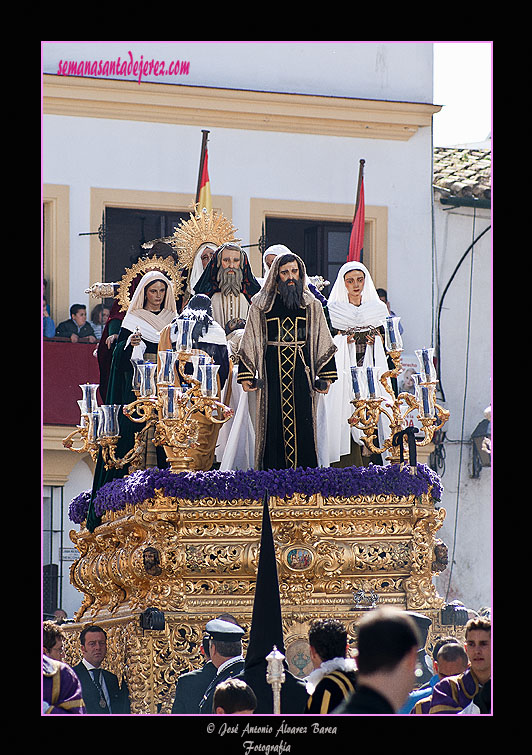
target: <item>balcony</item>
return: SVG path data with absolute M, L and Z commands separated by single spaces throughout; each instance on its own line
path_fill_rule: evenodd
M 85 382 L 99 383 L 99 370 L 98 361 L 94 354 L 98 344 L 81 342 L 73 343 L 67 339 L 43 339 L 42 366 L 42 408 L 44 425 L 76 426 L 80 420 L 80 413 L 77 402 L 82 396 L 79 386 Z

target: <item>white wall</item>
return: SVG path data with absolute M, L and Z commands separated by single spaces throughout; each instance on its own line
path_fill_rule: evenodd
M 178 60 L 190 62 L 188 75 L 152 75 L 142 79 L 150 82 L 308 94 L 430 103 L 432 96 L 432 43 L 418 42 L 202 42 L 125 42 L 44 42 L 42 48 L 42 64 L 44 73 L 57 74 L 60 62 L 93 62 L 117 60 L 140 63 L 154 59 L 169 64 Z M 124 79 L 136 81 L 132 72 Z

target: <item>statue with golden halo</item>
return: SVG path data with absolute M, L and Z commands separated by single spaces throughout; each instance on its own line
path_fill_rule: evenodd
M 147 251 L 145 256 L 140 258 L 132 267 L 125 270 L 120 282 L 95 283 L 84 292 L 96 298 L 114 298 L 109 317 L 104 327 L 97 349 L 97 355 L 100 373 L 99 393 L 103 401 L 107 400 L 107 388 L 109 380 L 113 350 L 120 330 L 121 325 L 136 287 L 142 276 L 150 270 L 161 270 L 172 282 L 174 295 L 177 307 L 185 285 L 182 271 L 176 261 L 175 251 L 167 244 L 161 244 L 156 240 L 150 243 L 150 248 L 157 250 L 158 254 Z M 166 247 L 169 253 L 163 257 Z
M 200 210 L 197 204 L 188 221 L 182 221 L 173 234 L 167 241 L 177 253 L 180 267 L 188 269 L 188 275 L 185 296 L 185 304 L 194 292 L 194 287 L 217 248 L 228 241 L 237 243 L 241 240 L 235 237 L 236 230 L 231 221 L 224 216 L 221 212 L 214 210 L 209 211 L 205 209 Z

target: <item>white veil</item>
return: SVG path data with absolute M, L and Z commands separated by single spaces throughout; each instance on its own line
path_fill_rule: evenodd
M 161 331 L 176 317 L 177 311 L 172 282 L 163 274 L 156 270 L 151 270 L 143 276 L 136 288 L 123 321 L 122 326 L 133 333 L 137 327 L 140 331 L 142 338 L 152 343 L 158 343 Z M 167 285 L 165 297 L 160 314 L 156 314 L 144 309 L 144 290 L 158 280 L 162 281 Z M 133 358 L 142 358 L 146 347 L 145 343 L 141 341 L 141 345 L 133 348 Z

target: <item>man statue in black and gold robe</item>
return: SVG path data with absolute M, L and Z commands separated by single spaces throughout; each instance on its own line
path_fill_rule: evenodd
M 337 378 L 334 354 L 336 350 L 321 304 L 308 289 L 305 264 L 297 254 L 286 254 L 275 259 L 262 289 L 252 299 L 244 331 L 238 352 L 239 362 L 238 381 L 246 392 L 257 390 L 255 469 L 276 469 L 318 466 L 316 419 L 317 395 L 328 391 L 330 383 Z

